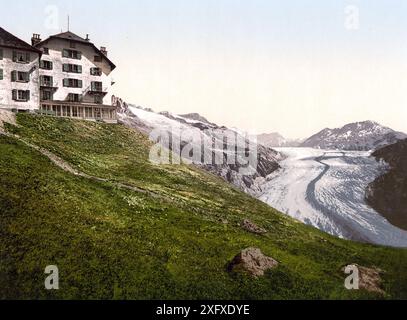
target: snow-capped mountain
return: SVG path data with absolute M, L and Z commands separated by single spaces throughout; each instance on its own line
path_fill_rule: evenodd
M 341 128 L 331 129 L 328 128 L 323 130 L 307 139 L 301 144 L 301 147 L 308 147 L 322 149 L 358 150 L 374 150 L 384 146 L 392 144 L 402 139 L 407 138 L 407 135 L 401 132 L 397 132 L 374 121 L 365 121 L 348 124 Z
M 167 133 L 171 140 L 181 142 L 181 147 L 187 144 L 192 145 L 194 150 L 198 149 L 203 151 L 203 155 L 212 154 L 222 160 L 217 162 L 211 161 L 203 161 L 195 164 L 211 172 L 220 176 L 237 187 L 246 192 L 252 194 L 257 191 L 257 184 L 254 183 L 257 178 L 265 178 L 274 171 L 279 168 L 278 161 L 283 157 L 276 151 L 262 145 L 257 145 L 257 161 L 254 168 L 250 161 L 245 161 L 247 158 L 248 149 L 244 148 L 237 144 L 226 149 L 223 148 L 225 135 L 234 135 L 238 139 L 248 142 L 253 140 L 248 136 L 243 135 L 233 130 L 212 123 L 200 115 L 195 113 L 183 115 L 175 115 L 168 112 L 164 112 L 156 113 L 149 109 L 123 104 L 118 111 L 118 117 L 120 122 L 130 127 L 136 128 L 144 133 L 149 134 L 153 131 L 159 130 Z M 180 153 L 176 146 L 171 143 L 169 147 L 173 152 L 179 155 Z M 249 173 L 242 173 L 241 168 L 251 169 Z M 235 158 L 234 162 L 230 164 L 227 158 Z
M 264 146 L 273 148 L 274 147 L 296 147 L 300 145 L 302 141 L 298 140 L 293 140 L 284 138 L 281 134 L 280 134 L 276 132 L 274 133 L 268 133 L 257 135 L 257 139 L 258 143 L 264 145 Z

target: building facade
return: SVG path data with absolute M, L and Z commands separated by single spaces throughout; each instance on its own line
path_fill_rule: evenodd
M 4 30 L 0 27 L 0 108 L 14 109 L 20 111 L 30 111 L 37 110 L 44 114 L 61 117 L 68 117 L 117 123 L 116 108 L 112 102 L 111 88 L 113 84 L 111 74 L 115 67 L 113 63 L 107 56 L 107 50 L 103 47 L 99 49 L 88 38 L 82 38 L 69 31 L 51 36 L 42 41 L 39 34 L 33 34 L 31 45 L 21 40 Z
M 112 97 L 111 90 L 112 82 L 111 73 L 116 67 L 109 59 L 105 48 L 98 49 L 88 38 L 84 39 L 69 31 L 48 37 L 44 42 L 37 33 L 32 36 L 32 45 L 42 51 L 39 74 L 40 86 L 40 110 L 46 112 L 60 116 L 89 119 L 97 119 L 105 121 L 116 121 L 116 107 L 112 106 Z
M 51 36 L 42 42 L 39 34 L 34 34 L 32 38 L 32 45 L 42 52 L 39 71 L 40 93 L 40 111 L 61 116 L 108 121 L 116 121 L 116 107 L 112 105 L 111 87 L 113 83 L 111 75 L 116 66 L 107 58 L 107 50 L 103 47 L 99 49 L 87 38 L 82 38 L 69 31 Z
M 39 108 L 39 63 L 42 52 L 0 27 L 0 108 L 20 110 L 35 110 Z

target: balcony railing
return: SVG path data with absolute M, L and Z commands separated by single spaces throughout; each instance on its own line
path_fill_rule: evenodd
M 91 94 L 103 94 L 103 95 L 107 94 L 108 89 L 106 88 L 108 87 L 103 88 L 102 86 L 91 86 L 88 88 L 88 92 Z
M 57 88 L 58 86 L 58 84 L 53 82 L 52 80 L 47 80 L 41 79 L 40 81 L 40 85 L 41 87 L 52 88 Z

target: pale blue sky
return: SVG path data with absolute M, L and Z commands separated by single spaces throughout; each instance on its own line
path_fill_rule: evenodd
M 136 104 L 177 113 L 199 112 L 215 122 L 252 131 L 265 132 L 278 131 L 289 137 L 304 137 L 324 127 L 342 125 L 350 121 L 371 119 L 407 132 L 407 1 L 403 0 L 214 0 L 187 0 L 43 1 L 1 1 L 9 14 L 2 15 L 1 26 L 28 41 L 34 31 L 44 37 L 67 29 L 67 14 L 71 17 L 71 31 L 83 36 L 88 33 L 97 46 L 107 45 L 110 58 L 117 64 L 115 93 Z M 361 24 L 357 30 L 345 29 L 345 8 L 350 5 L 358 6 Z M 58 9 L 58 24 L 50 30 L 48 11 L 53 6 Z

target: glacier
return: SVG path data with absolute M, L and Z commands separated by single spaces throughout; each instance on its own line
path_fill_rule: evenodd
M 407 247 L 407 232 L 394 226 L 372 208 L 365 203 L 365 194 L 367 185 L 387 169 L 387 165 L 376 161 L 368 151 L 357 151 L 325 150 L 309 148 L 275 148 L 286 158 L 279 163 L 281 168 L 265 178 L 256 180 L 258 191 L 256 197 L 271 206 L 302 222 L 338 237 L 358 241 L 397 247 Z

